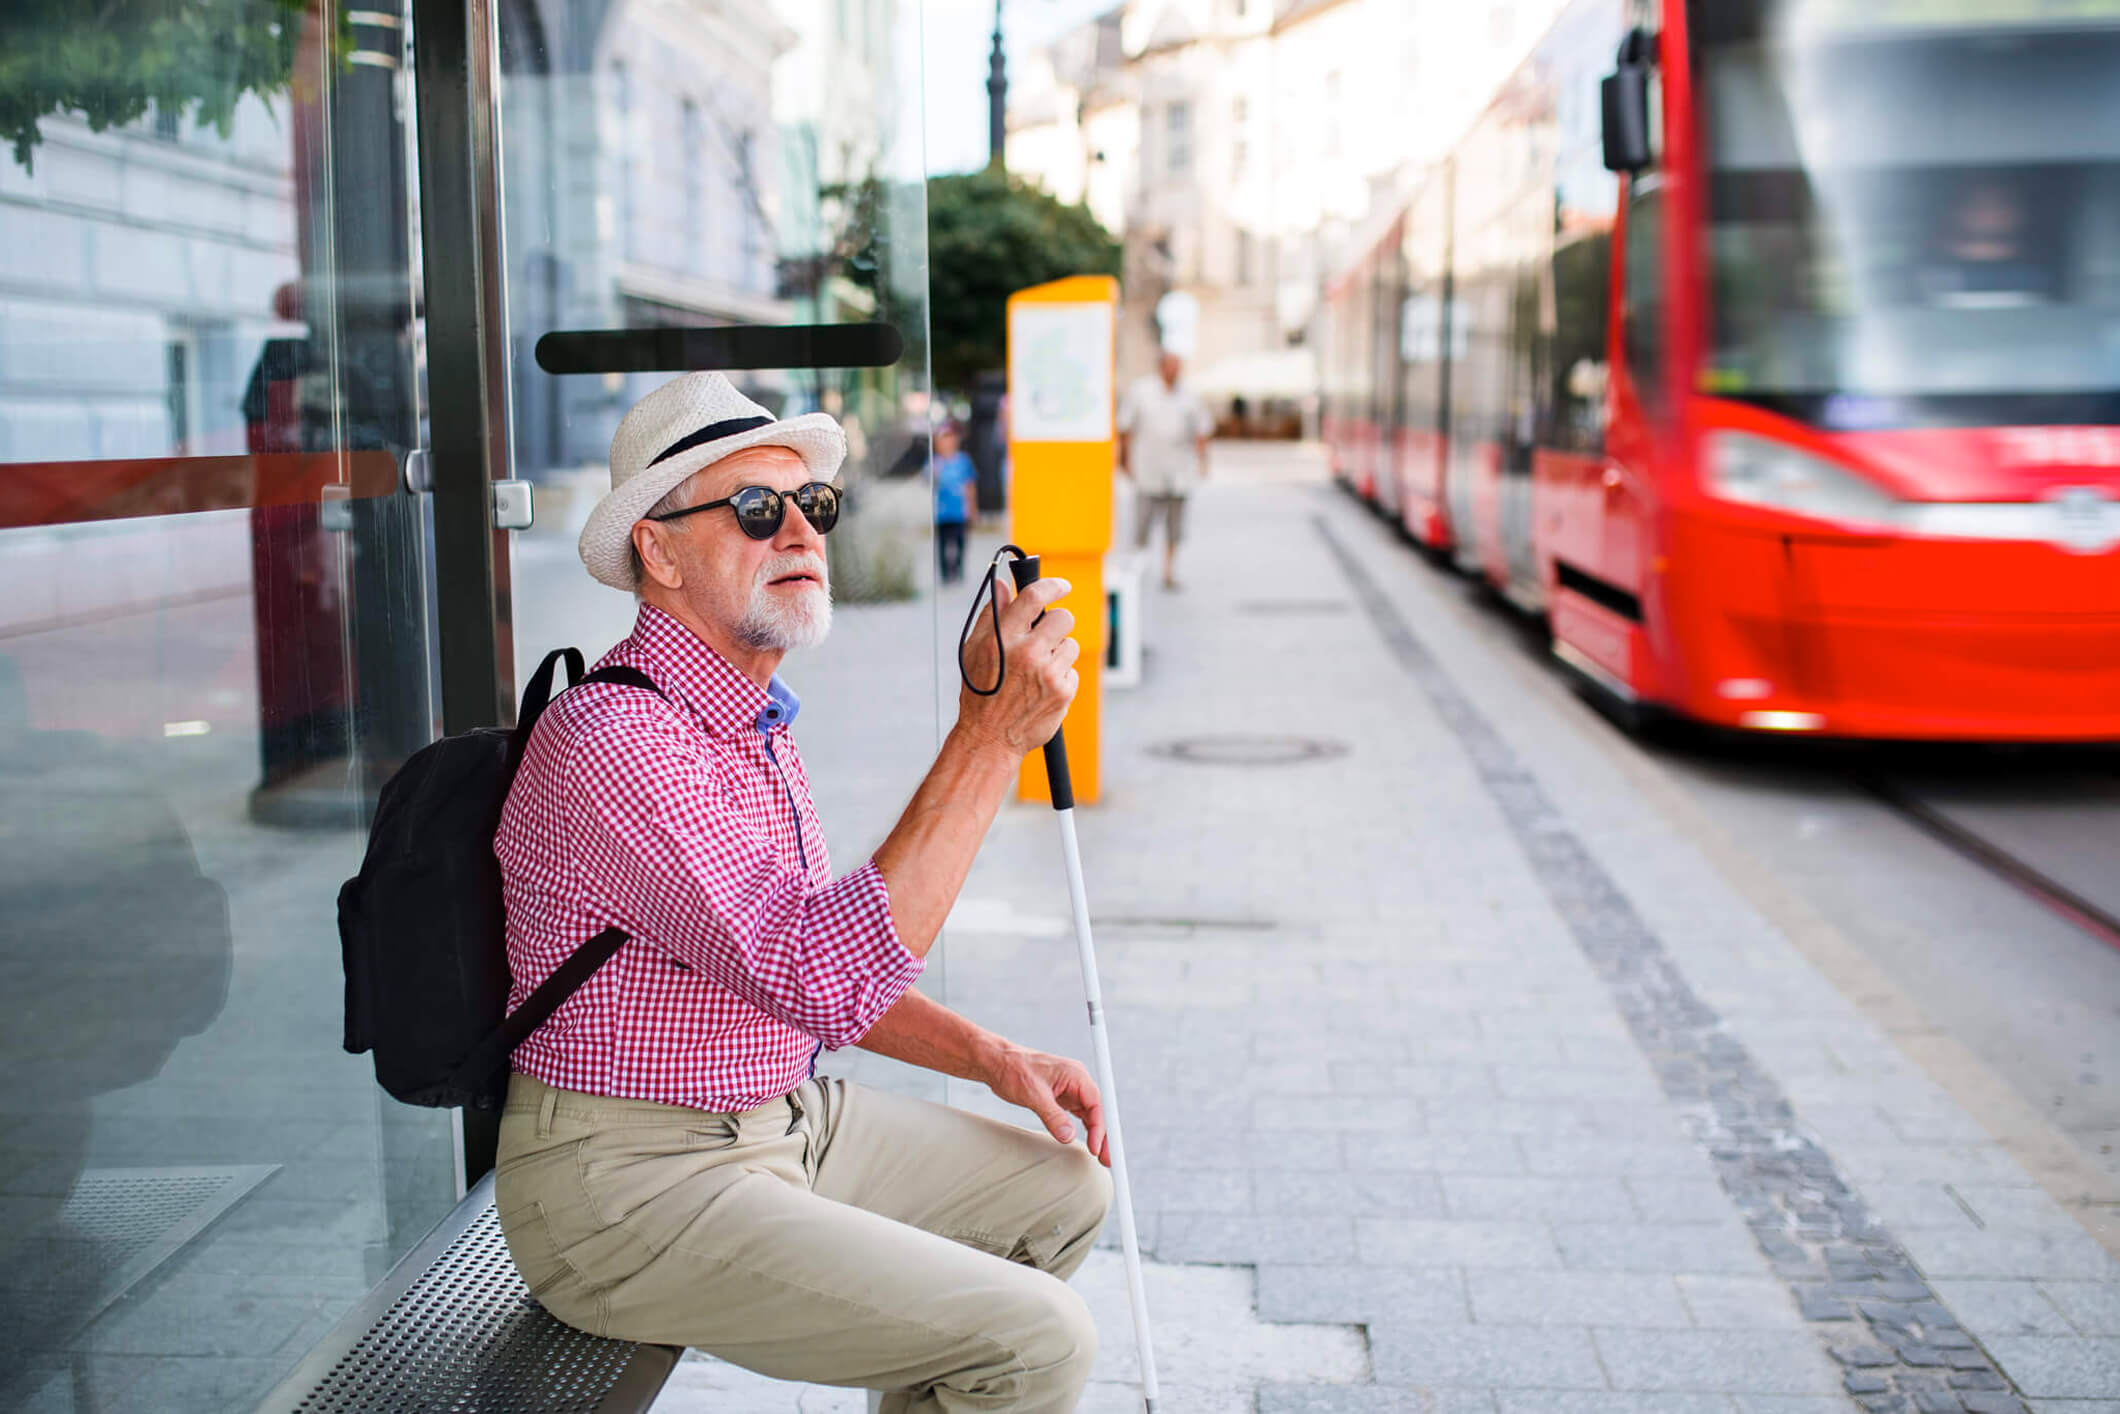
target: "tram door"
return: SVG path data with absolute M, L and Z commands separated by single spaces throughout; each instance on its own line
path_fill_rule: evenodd
M 848 433 L 844 512 L 827 545 L 836 626 L 822 646 L 792 656 L 780 671 L 804 702 L 796 730 L 838 873 L 858 867 L 888 831 L 941 740 L 940 634 L 927 467 L 929 405 L 925 196 L 918 60 L 919 0 L 735 0 L 712 6 L 654 6 L 594 0 L 505 0 L 497 11 L 501 300 L 486 302 L 506 379 L 487 433 L 506 442 L 494 471 L 530 485 L 535 520 L 514 536 L 502 581 L 502 671 L 519 684 L 552 648 L 576 644 L 593 659 L 632 630 L 637 601 L 589 578 L 575 548 L 586 516 L 609 486 L 608 449 L 620 418 L 645 393 L 687 370 L 717 369 L 775 414 L 825 411 Z M 939 951 L 921 985 L 939 990 L 944 975 Z M 860 1056 L 852 1050 L 820 1061 L 828 1071 Z M 934 1099 L 941 1085 L 906 1079 Z

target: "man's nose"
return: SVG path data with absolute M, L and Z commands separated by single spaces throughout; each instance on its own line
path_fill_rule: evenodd
M 788 553 L 808 551 L 821 557 L 823 553 L 823 537 L 811 523 L 791 497 L 786 503 L 780 533 L 774 538 L 774 548 L 777 552 Z

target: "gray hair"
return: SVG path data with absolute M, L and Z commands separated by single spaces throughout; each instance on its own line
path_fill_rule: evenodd
M 643 519 L 651 519 L 685 508 L 689 503 L 687 492 L 697 472 L 673 487 L 644 514 Z M 632 541 L 629 531 L 628 550 L 636 595 L 646 578 L 645 568 L 636 543 Z

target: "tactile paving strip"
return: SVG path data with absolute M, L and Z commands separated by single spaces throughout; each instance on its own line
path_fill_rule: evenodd
M 2019 1392 L 1938 1297 L 1907 1253 L 1840 1174 L 1832 1157 L 1802 1126 L 1778 1084 L 1693 990 L 1658 937 L 1547 796 L 1534 774 L 1431 654 L 1322 516 L 1313 522 L 1391 652 L 1456 736 L 1577 944 L 1613 994 L 1617 1007 L 1668 1096 L 1693 1129 L 1765 1257 L 1793 1291 L 1805 1319 L 1819 1325 L 1855 1402 L 1870 1414 L 1965 1410 L 1975 1414 L 2025 1414 Z

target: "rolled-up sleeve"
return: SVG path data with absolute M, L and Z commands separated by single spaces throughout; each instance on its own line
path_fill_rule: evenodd
M 700 737 L 683 724 L 658 717 L 618 733 L 583 732 L 573 741 L 567 763 L 569 854 L 582 870 L 586 893 L 608 902 L 618 925 L 690 966 L 764 1012 L 835 1049 L 856 1042 L 910 989 L 925 965 L 901 944 L 892 917 L 887 883 L 873 861 L 819 889 L 800 868 L 785 863 L 768 834 L 720 793 Z

